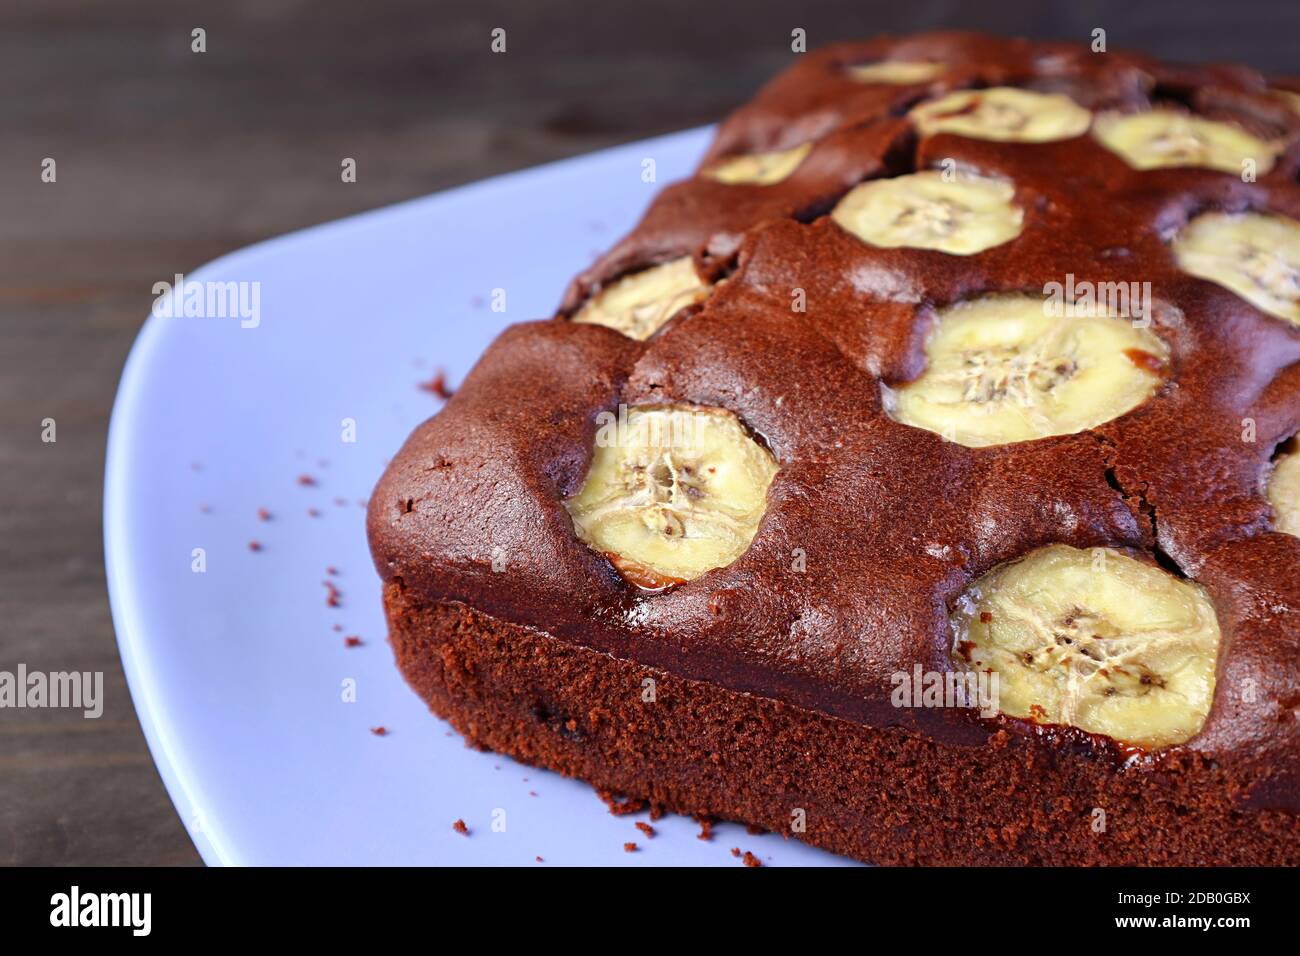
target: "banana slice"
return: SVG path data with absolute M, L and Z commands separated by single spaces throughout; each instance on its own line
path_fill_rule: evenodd
M 658 590 L 693 579 L 709 570 L 731 564 L 750 546 L 766 507 L 766 493 L 778 467 L 772 455 L 749 436 L 734 415 L 722 409 L 685 406 L 642 406 L 633 408 L 598 433 L 591 466 L 582 489 L 565 503 L 580 539 L 607 556 L 625 579 L 646 590 Z
M 1231 214 L 1212 212 L 1203 214 L 1190 222 L 1173 241 L 1173 251 L 1179 267 L 1187 272 L 1225 287 L 1263 311 L 1300 325 L 1300 222 L 1283 216 L 1257 213 Z
M 1091 120 L 1091 113 L 1063 94 L 1042 94 L 1010 87 L 994 87 L 989 89 L 958 91 L 919 105 L 911 111 L 912 120 L 922 134 L 951 133 L 971 138 L 1002 141 L 1043 142 L 1072 138 L 1086 132 Z
M 896 390 L 884 388 L 885 409 L 897 421 L 943 435 L 948 440 L 970 447 L 1004 444 L 1079 432 L 1119 417 L 1144 402 L 1160 384 L 1169 353 L 1163 341 L 1147 329 L 1136 328 L 1131 320 L 1106 314 L 1051 316 L 1042 299 L 1023 295 L 978 298 L 941 310 L 926 342 L 927 368 L 920 377 Z
M 935 79 L 947 71 L 947 64 L 921 61 L 899 61 L 885 61 L 848 67 L 846 71 L 852 79 L 860 82 L 896 85 L 909 85 L 925 83 Z
M 1083 550 L 1055 543 L 993 569 L 968 589 L 952 616 L 954 643 L 952 658 L 958 669 L 997 674 L 997 704 L 1002 713 L 1044 724 L 1065 724 L 1151 750 L 1185 742 L 1199 732 L 1212 705 L 1220 632 L 1214 608 L 1203 590 L 1160 569 L 1110 549 Z
M 1202 167 L 1241 174 L 1245 159 L 1255 159 L 1257 173 L 1262 174 L 1271 168 L 1281 147 L 1258 138 L 1235 126 L 1172 110 L 1157 109 L 1146 112 L 1130 114 L 1107 113 L 1097 116 L 1092 133 L 1107 149 L 1121 157 L 1131 167 L 1141 170 L 1169 167 Z
M 1291 535 L 1300 537 L 1300 453 L 1292 453 L 1279 458 L 1276 462 L 1267 487 L 1267 498 L 1274 511 L 1274 530 Z
M 832 211 L 832 218 L 842 227 L 867 243 L 880 247 L 905 247 L 931 249 L 957 255 L 973 254 L 1011 240 L 1022 231 L 1023 211 L 1012 203 L 1015 188 L 1007 182 L 966 176 L 950 182 L 939 172 L 923 172 L 864 183 L 850 191 Z
M 742 155 L 719 161 L 701 172 L 702 176 L 730 185 L 748 184 L 757 185 L 771 185 L 782 181 L 792 174 L 811 150 L 813 143 L 805 143 L 789 149 Z
M 603 325 L 614 329 L 633 339 L 645 340 L 681 310 L 706 298 L 712 288 L 698 277 L 691 256 L 686 256 L 621 278 L 603 289 L 593 297 L 573 316 L 572 321 Z

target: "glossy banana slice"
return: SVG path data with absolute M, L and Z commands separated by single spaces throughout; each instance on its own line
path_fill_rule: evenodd
M 960 669 L 997 675 L 997 703 L 1001 713 L 1043 724 L 1065 724 L 1151 750 L 1182 743 L 1199 733 L 1211 708 L 1221 634 L 1214 607 L 1201 588 L 1161 569 L 1109 549 L 1082 550 L 1055 543 L 992 570 L 968 589 L 952 615 L 954 664 Z
M 614 329 L 633 339 L 645 340 L 682 309 L 701 301 L 709 294 L 711 287 L 699 278 L 690 255 L 618 279 L 593 296 L 571 319 L 576 322 L 603 325 Z
M 863 183 L 849 192 L 832 211 L 832 218 L 843 228 L 869 244 L 881 247 L 905 247 L 931 249 L 958 255 L 973 254 L 1008 241 L 1021 232 L 1024 211 L 1012 203 L 1015 188 L 1007 182 L 966 176 L 948 182 L 940 172 L 924 172 Z
M 686 406 L 646 406 L 630 408 L 617 423 L 611 422 L 598 432 L 589 473 L 579 493 L 565 502 L 580 539 L 607 556 L 624 578 L 643 589 L 658 590 L 699 577 L 706 571 L 731 564 L 749 547 L 766 508 L 766 493 L 778 467 L 772 455 L 749 436 L 734 415 L 721 409 Z
M 1132 114 L 1106 113 L 1098 116 L 1093 127 L 1093 135 L 1108 149 L 1119 156 L 1131 167 L 1141 170 L 1169 167 L 1202 167 L 1240 174 L 1243 170 L 1243 160 L 1254 159 L 1258 175 L 1271 169 L 1280 147 L 1260 139 L 1231 124 L 1217 122 L 1173 110 L 1156 110 Z
M 1300 452 L 1281 456 L 1276 462 L 1267 487 L 1267 498 L 1274 511 L 1274 530 L 1291 535 L 1300 537 Z
M 1043 142 L 1072 138 L 1086 132 L 1091 121 L 1091 113 L 1063 94 L 1045 94 L 1009 87 L 995 87 L 986 89 L 958 91 L 919 105 L 911 111 L 912 120 L 923 135 L 950 133 L 971 138 L 1002 141 Z
M 977 298 L 940 311 L 926 343 L 927 368 L 920 377 L 896 390 L 884 388 L 885 408 L 896 421 L 943 435 L 947 440 L 974 447 L 1012 443 L 1083 431 L 1121 416 L 1144 402 L 1160 386 L 1169 354 L 1164 342 L 1147 329 L 1136 328 L 1131 320 L 1104 314 L 1049 316 L 1043 299 L 1022 295 Z
M 1300 222 L 1283 216 L 1258 213 L 1230 214 L 1212 212 L 1203 214 L 1190 222 L 1173 241 L 1173 251 L 1179 267 L 1189 273 L 1216 283 L 1234 292 L 1261 310 L 1300 325 Z
M 947 69 L 946 64 L 922 61 L 887 61 L 879 62 L 848 67 L 846 71 L 852 79 L 860 82 L 893 85 L 910 85 L 930 82 L 945 73 Z
M 792 174 L 812 149 L 812 143 L 804 143 L 789 149 L 741 155 L 719 161 L 701 172 L 702 176 L 730 185 L 750 184 L 755 185 L 771 185 L 782 181 Z

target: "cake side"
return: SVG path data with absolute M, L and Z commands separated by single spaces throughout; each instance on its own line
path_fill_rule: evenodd
M 747 823 L 870 863 L 953 865 L 1294 865 L 1300 860 L 1300 820 L 1285 811 L 1244 809 L 1235 797 L 1244 783 L 1197 754 L 1185 754 L 1159 774 L 1118 772 L 1084 748 L 1054 749 L 1004 731 L 979 748 L 941 743 L 896 727 L 864 727 L 764 697 L 738 693 L 563 642 L 532 629 L 502 622 L 455 603 L 430 603 L 391 583 L 384 592 L 398 663 L 413 689 L 472 743 L 588 782 L 609 793 L 646 802 L 660 810 Z

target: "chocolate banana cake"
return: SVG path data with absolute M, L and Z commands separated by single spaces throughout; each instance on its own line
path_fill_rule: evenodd
M 1300 856 L 1300 407 L 1300 82 L 1234 66 L 1187 67 L 1076 45 L 943 33 L 836 45 L 804 55 L 721 125 L 694 177 L 663 189 L 637 227 L 571 284 L 555 316 L 505 330 L 438 415 L 417 428 L 370 498 L 369 531 L 397 662 L 413 689 L 472 742 L 668 811 L 746 822 L 867 862 L 914 864 L 1298 864 Z

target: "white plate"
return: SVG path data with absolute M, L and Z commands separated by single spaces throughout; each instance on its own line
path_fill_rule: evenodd
M 632 225 L 658 186 L 642 182 L 642 159 L 655 158 L 660 183 L 686 175 L 701 154 L 710 130 L 693 130 L 519 173 L 276 239 L 224 257 L 186 277 L 191 283 L 257 283 L 260 318 L 165 317 L 156 305 L 130 355 L 113 411 L 104 498 L 106 555 L 113 615 L 131 694 L 166 787 L 203 858 L 211 864 L 737 864 L 729 848 L 750 849 L 768 864 L 837 863 L 839 859 L 777 836 L 752 836 L 736 825 L 721 825 L 707 843 L 687 818 L 662 819 L 652 840 L 633 828 L 634 818 L 611 817 L 589 786 L 469 748 L 404 685 L 385 642 L 378 581 L 367 553 L 362 502 L 406 434 L 441 404 L 416 386 L 442 368 L 454 385 L 505 324 L 550 315 L 566 280 Z M 327 578 L 343 592 L 340 607 L 327 607 Z M 494 289 L 505 289 L 505 312 L 491 310 Z M 344 419 L 355 420 L 356 442 L 343 441 Z M 468 838 L 452 831 L 457 818 L 471 827 Z M 355 682 L 356 701 L 343 701 L 346 682 Z M 363 646 L 345 647 L 346 635 L 360 635 Z M 206 571 L 194 570 L 200 548 Z

